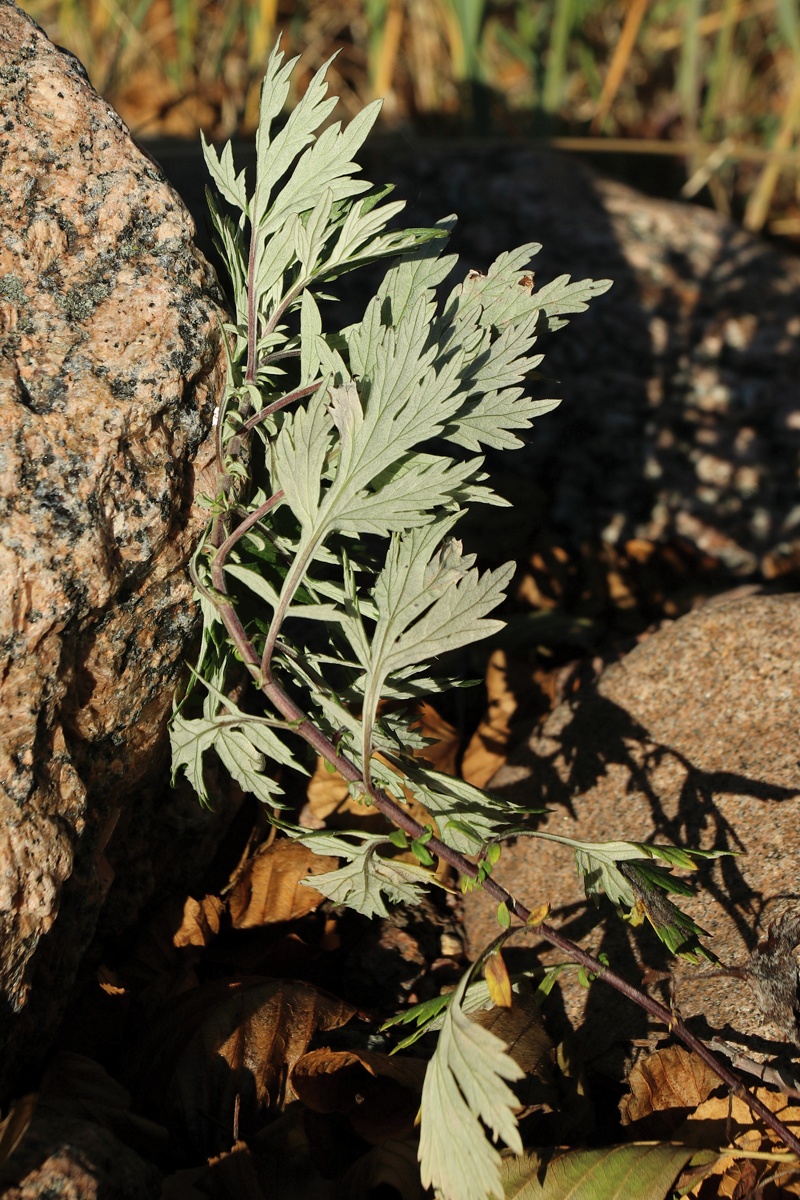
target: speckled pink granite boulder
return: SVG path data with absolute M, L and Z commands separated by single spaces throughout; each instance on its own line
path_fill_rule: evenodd
M 175 838 L 189 820 L 175 801 L 155 802 L 166 759 L 166 720 L 197 618 L 186 568 L 204 518 L 193 502 L 211 455 L 211 421 L 225 373 L 219 334 L 219 295 L 213 274 L 193 246 L 194 223 L 155 165 L 137 148 L 120 119 L 93 90 L 77 60 L 55 48 L 36 25 L 8 0 L 0 2 L 0 503 L 0 1088 L 20 1059 L 44 1047 L 115 874 L 139 880 L 119 900 L 128 909 L 154 886 L 160 855 L 177 857 Z
M 727 966 L 743 965 L 758 936 L 786 906 L 800 903 L 800 596 L 758 595 L 710 603 L 654 634 L 572 700 L 561 704 L 491 781 L 494 790 L 521 804 L 550 807 L 541 829 L 589 841 L 631 839 L 736 851 L 741 857 L 720 859 L 699 874 L 697 895 L 685 901 L 686 911 L 711 935 L 707 943 Z M 599 912 L 586 902 L 570 849 L 544 841 L 521 839 L 504 851 L 495 876 L 528 904 L 552 903 L 554 923 L 593 951 L 605 950 L 623 974 L 638 984 L 644 970 L 670 967 L 653 933 L 646 927 L 632 932 L 605 905 Z M 674 973 L 676 1003 L 697 1033 L 723 1035 L 758 1050 L 780 1035 L 759 1013 L 749 987 L 739 980 L 711 977 L 705 968 L 680 965 Z M 565 1014 L 591 1057 L 607 1057 L 609 1051 L 647 1034 L 646 1016 L 608 988 L 597 984 L 587 993 L 573 981 L 561 989 Z M 474 954 L 496 934 L 495 905 L 477 893 L 465 898 L 470 951 Z M 545 950 L 543 962 L 560 958 Z

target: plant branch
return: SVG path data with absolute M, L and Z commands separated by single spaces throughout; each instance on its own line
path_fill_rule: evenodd
M 548 923 L 540 923 L 534 927 L 542 937 L 577 961 L 601 981 L 612 987 L 668 1027 L 686 1045 L 695 1052 L 732 1092 L 736 1095 L 795 1153 L 800 1155 L 800 1141 L 743 1083 L 731 1070 L 666 1007 L 629 983 L 615 972 Z M 315 725 L 271 676 L 262 680 L 260 688 L 285 719 L 291 722 L 296 732 L 349 782 L 361 784 L 381 813 L 414 840 L 429 831 L 412 817 L 401 805 L 381 789 L 369 787 L 357 766 L 338 752 L 335 746 Z M 445 861 L 461 874 L 473 879 L 478 878 L 479 868 L 464 855 L 448 846 L 434 835 L 426 843 L 428 851 Z M 484 890 L 526 924 L 532 912 L 505 888 L 490 877 L 483 881 Z M 236 638 L 222 609 L 221 614 L 235 642 Z
M 227 590 L 219 585 L 215 577 L 215 573 L 219 573 L 219 577 L 223 580 L 222 573 L 226 559 L 238 540 L 243 536 L 267 514 L 284 496 L 283 490 L 279 490 L 272 496 L 244 519 L 217 549 L 212 566 L 212 578 L 215 588 L 227 594 Z
M 240 435 L 250 431 L 275 412 L 298 400 L 310 395 L 317 391 L 323 380 L 317 380 L 312 384 L 299 388 L 268 405 L 245 421 L 239 431 Z

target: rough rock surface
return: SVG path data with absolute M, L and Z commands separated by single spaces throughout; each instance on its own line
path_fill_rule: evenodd
M 119 1200 L 147 1200 L 161 1195 L 162 1173 L 146 1157 L 162 1158 L 168 1134 L 152 1122 L 131 1112 L 131 1096 L 95 1062 L 80 1055 L 60 1053 L 49 1066 L 39 1092 L 17 1102 L 12 1117 L 14 1132 L 22 1137 L 0 1165 L 0 1194 L 7 1200 L 43 1200 L 57 1196 L 64 1200 L 99 1200 L 107 1196 Z
M 5 1200 L 47 1200 L 55 1195 L 64 1200 L 98 1200 L 112 1196 L 118 1200 L 155 1200 L 161 1193 L 161 1174 L 108 1131 L 88 1119 L 61 1115 L 57 1117 L 41 1116 L 28 1132 L 24 1143 L 0 1172 L 0 1185 Z
M 742 857 L 725 857 L 698 871 L 698 894 L 684 902 L 686 910 L 710 935 L 708 944 L 726 966 L 742 966 L 772 919 L 800 899 L 800 660 L 800 596 L 783 595 L 714 601 L 655 633 L 573 700 L 561 704 L 491 781 L 492 789 L 520 804 L 551 809 L 540 829 L 589 841 L 629 839 L 735 851 Z M 604 906 L 599 914 L 585 899 L 569 848 L 525 837 L 503 851 L 496 877 L 529 905 L 552 902 L 554 923 L 593 951 L 606 950 L 619 971 L 638 984 L 646 966 L 658 971 L 669 965 L 654 934 L 646 927 L 633 933 Z M 720 1033 L 758 1051 L 779 1034 L 759 1013 L 748 985 L 736 979 L 712 977 L 706 968 L 680 964 L 674 975 L 674 997 L 696 1033 Z M 647 1032 L 647 1017 L 610 989 L 598 984 L 587 993 L 573 983 L 561 991 L 567 1019 L 580 1033 L 589 1057 L 607 1060 L 611 1049 Z M 466 898 L 467 931 L 473 955 L 496 934 L 495 907 L 478 893 Z M 560 956 L 545 950 L 542 961 L 555 962 Z
M 204 518 L 193 502 L 212 452 L 211 421 L 224 376 L 214 275 L 193 245 L 193 221 L 152 161 L 137 148 L 119 118 L 93 90 L 77 60 L 54 47 L 35 24 L 7 0 L 0 0 L 0 197 L 0 880 L 0 1088 L 10 1080 L 22 1054 L 34 1066 L 49 1037 L 116 870 L 126 919 L 152 888 L 158 853 L 175 855 L 175 837 L 203 838 L 195 809 L 157 795 L 166 759 L 166 720 L 196 619 L 186 567 Z

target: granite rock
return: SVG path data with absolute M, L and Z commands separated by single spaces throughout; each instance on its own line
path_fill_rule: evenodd
M 167 1138 L 166 1130 L 131 1112 L 131 1096 L 94 1061 L 78 1054 L 61 1052 L 50 1064 L 38 1092 L 17 1102 L 11 1115 L 16 1141 L 12 1152 L 0 1162 L 0 1194 L 8 1200 L 34 1200 L 57 1196 L 65 1200 L 99 1200 L 103 1197 L 113 1197 L 117 1200 L 147 1200 L 161 1195 L 162 1174 L 148 1158 L 163 1159 Z
M 773 919 L 800 902 L 800 665 L 800 596 L 757 595 L 711 602 L 659 630 L 570 701 L 563 702 L 495 775 L 490 787 L 513 802 L 550 809 L 539 829 L 588 841 L 623 839 L 660 842 L 735 852 L 699 869 L 696 894 L 680 903 L 709 936 L 706 942 L 726 967 L 742 967 Z M 523 837 L 503 851 L 496 878 L 530 906 L 551 902 L 554 923 L 593 952 L 606 951 L 619 971 L 638 984 L 645 972 L 673 972 L 663 983 L 694 1031 L 706 1036 L 720 1034 L 753 1051 L 771 1050 L 787 1038 L 764 1018 L 746 981 L 712 974 L 709 967 L 670 962 L 649 926 L 633 931 L 603 901 L 599 911 L 587 902 L 568 847 Z M 577 1031 L 588 1056 L 617 1066 L 633 1038 L 648 1037 L 647 1016 L 610 989 L 597 984 L 587 993 L 573 982 L 561 989 L 562 1018 Z M 477 892 L 465 899 L 469 949 L 474 956 L 495 934 L 494 905 Z M 544 948 L 540 960 L 553 963 L 559 956 Z
M 22 1060 L 36 1068 L 115 875 L 128 921 L 152 886 L 167 829 L 173 864 L 176 834 L 187 827 L 196 846 L 204 837 L 193 811 L 168 798 L 161 801 L 172 693 L 198 624 L 186 567 L 205 519 L 195 502 L 214 451 L 210 428 L 226 370 L 219 335 L 220 299 L 214 274 L 193 244 L 193 220 L 150 158 L 139 150 L 119 118 L 93 90 L 78 60 L 51 45 L 41 30 L 9 0 L 0 0 L 0 197 L 0 929 L 0 1089 Z
M 161 1193 L 162 1178 L 158 1170 L 117 1139 L 112 1132 L 80 1117 L 42 1115 L 37 1119 L 21 1149 L 16 1151 L 4 1169 L 0 1170 L 0 1185 L 5 1200 L 47 1200 L 55 1195 L 64 1200 L 98 1200 L 112 1196 L 118 1200 L 155 1200 Z

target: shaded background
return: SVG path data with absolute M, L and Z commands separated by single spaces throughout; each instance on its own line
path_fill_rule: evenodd
M 331 90 L 341 96 L 339 117 L 350 118 L 375 96 L 384 97 L 383 126 L 411 136 L 426 133 L 533 138 L 570 151 L 598 156 L 596 163 L 657 194 L 693 197 L 743 221 L 746 227 L 800 243 L 797 134 L 800 123 L 800 8 L 795 0 L 199 0 L 29 0 L 23 5 L 55 41 L 73 51 L 85 65 L 96 88 L 116 107 L 138 138 L 196 137 L 198 128 L 217 139 L 253 132 L 263 66 L 278 33 L 287 52 L 300 55 L 300 67 L 292 82 L 298 96 L 311 75 L 332 53 L 339 53 L 329 75 Z

